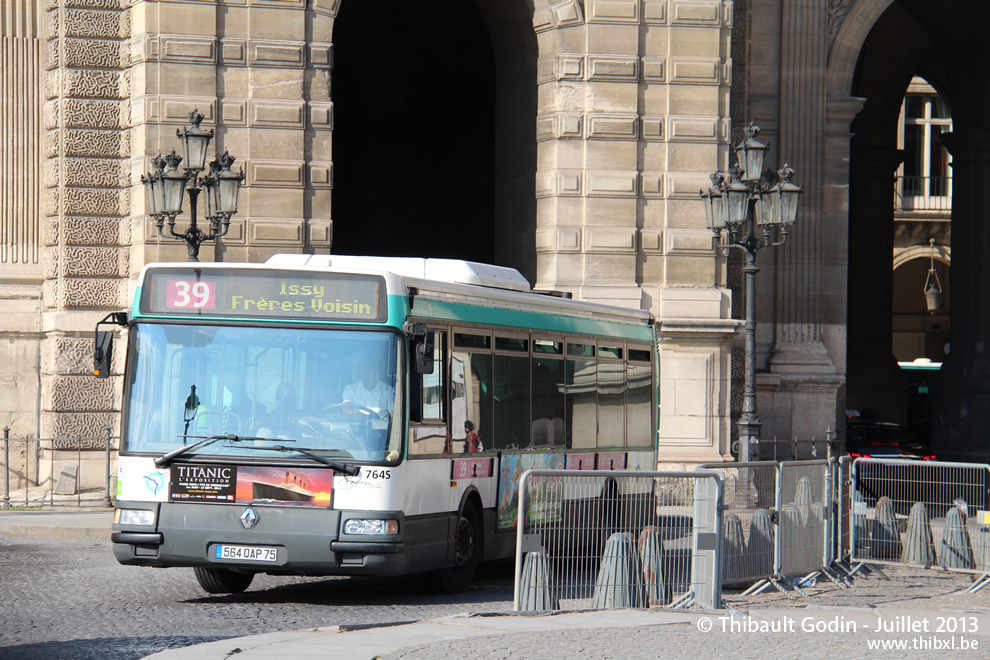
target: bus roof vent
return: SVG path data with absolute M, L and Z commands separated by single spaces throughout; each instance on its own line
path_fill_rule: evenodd
M 531 290 L 530 284 L 516 269 L 461 260 L 432 258 L 330 255 L 276 254 L 267 260 L 268 265 L 324 267 L 391 272 L 401 276 L 437 281 L 468 284 L 526 292 Z

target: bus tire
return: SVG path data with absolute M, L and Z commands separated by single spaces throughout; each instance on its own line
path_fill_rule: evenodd
M 454 565 L 436 572 L 438 579 L 436 585 L 442 593 L 457 593 L 462 592 L 468 588 L 472 582 L 481 559 L 482 548 L 481 519 L 475 506 L 467 504 L 458 519 L 454 537 Z
M 230 594 L 244 592 L 250 585 L 255 574 L 238 572 L 227 569 L 207 567 L 193 567 L 198 582 L 205 591 L 212 594 Z

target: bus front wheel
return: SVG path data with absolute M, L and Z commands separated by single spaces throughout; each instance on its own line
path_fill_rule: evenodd
M 204 567 L 193 567 L 198 582 L 203 589 L 209 593 L 216 594 L 230 594 L 244 592 L 251 584 L 254 574 L 237 572 L 228 569 Z
M 468 505 L 459 517 L 454 534 L 454 547 L 453 566 L 439 571 L 437 585 L 445 593 L 458 593 L 466 590 L 473 580 L 477 567 L 480 562 L 482 547 L 480 518 L 475 507 Z

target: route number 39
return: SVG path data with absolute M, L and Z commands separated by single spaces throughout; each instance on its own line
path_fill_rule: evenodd
M 166 308 L 183 310 L 190 309 L 196 310 L 203 309 L 215 309 L 215 282 L 202 280 L 194 281 L 172 279 L 167 281 Z

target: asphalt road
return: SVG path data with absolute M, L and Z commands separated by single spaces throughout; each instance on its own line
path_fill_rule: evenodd
M 109 540 L 0 538 L 0 658 L 8 659 L 113 660 L 136 659 L 162 650 L 233 637 L 330 625 L 356 625 L 421 620 L 469 611 L 507 611 L 512 609 L 512 566 L 508 562 L 485 568 L 470 591 L 456 595 L 430 594 L 428 582 L 422 579 L 382 580 L 363 578 L 306 578 L 257 576 L 247 593 L 222 597 L 207 595 L 198 585 L 191 569 L 160 569 L 119 566 L 113 558 Z

